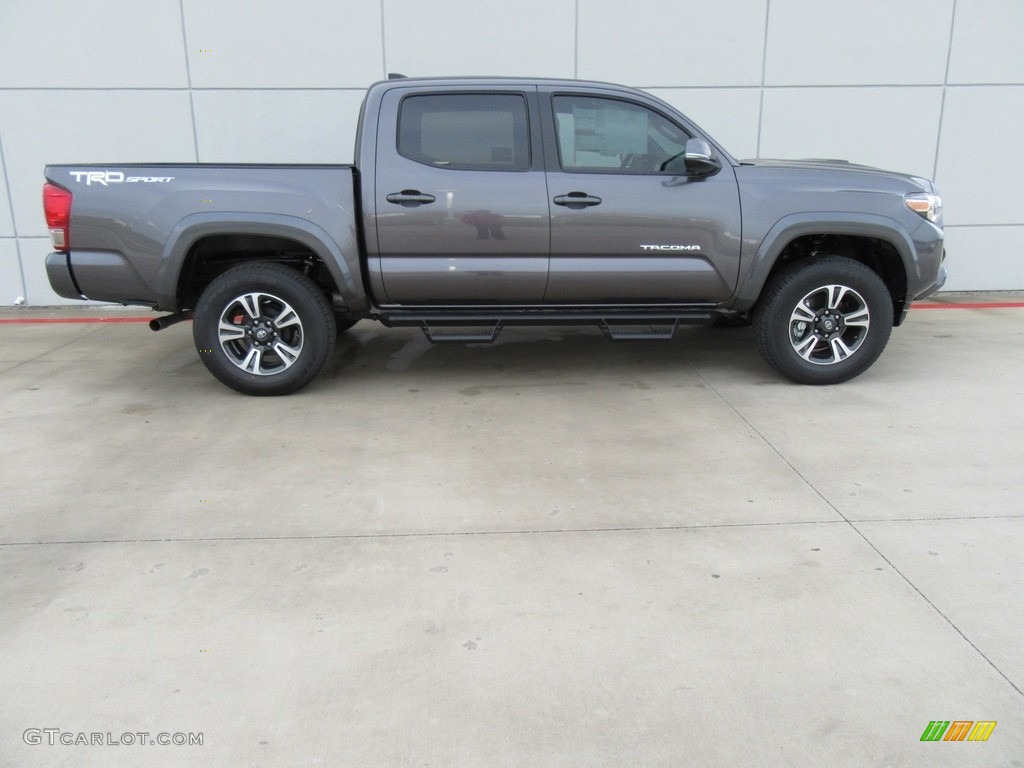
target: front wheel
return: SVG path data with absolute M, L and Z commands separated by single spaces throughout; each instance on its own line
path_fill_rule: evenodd
M 856 377 L 870 367 L 884 349 L 891 332 L 894 316 L 892 299 L 880 276 L 864 265 L 846 257 L 830 256 L 813 261 L 800 263 L 779 275 L 767 288 L 754 317 L 757 344 L 764 359 L 779 372 L 799 383 L 822 385 L 840 383 Z
M 206 367 L 220 381 L 235 390 L 249 395 L 281 395 L 293 392 L 308 384 L 322 369 L 334 345 L 336 334 L 334 315 L 325 296 L 311 279 L 296 270 L 277 264 L 250 263 L 233 267 L 217 277 L 202 294 L 194 312 L 194 342 Z

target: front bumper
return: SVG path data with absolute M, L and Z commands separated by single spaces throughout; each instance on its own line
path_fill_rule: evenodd
M 948 272 L 944 263 L 940 265 L 935 282 L 929 287 L 914 297 L 915 302 L 928 297 L 942 288 L 946 281 Z M 943 262 L 945 257 L 945 251 L 943 251 Z

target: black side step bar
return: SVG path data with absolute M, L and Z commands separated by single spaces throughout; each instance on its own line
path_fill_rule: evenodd
M 432 343 L 494 343 L 503 327 L 503 323 L 499 321 L 493 324 L 490 332 L 484 331 L 479 333 L 439 332 L 428 322 L 424 321 L 419 325 L 427 339 Z
M 711 309 L 699 309 L 638 312 L 634 310 L 588 310 L 507 310 L 500 312 L 476 311 L 454 312 L 448 311 L 382 310 L 377 318 L 387 327 L 419 327 L 431 343 L 492 343 L 505 327 L 512 325 L 556 326 L 575 325 L 598 326 L 608 339 L 617 341 L 640 340 L 671 340 L 680 325 L 706 325 L 714 321 L 717 313 Z
M 666 330 L 656 330 L 654 323 L 646 325 L 651 330 L 633 330 L 628 326 L 624 327 L 620 326 L 614 328 L 605 321 L 601 321 L 599 327 L 607 338 L 612 341 L 660 340 L 672 340 L 680 321 L 677 319 L 670 324 L 666 324 Z

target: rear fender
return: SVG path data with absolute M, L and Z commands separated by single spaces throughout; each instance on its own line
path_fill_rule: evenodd
M 271 236 L 289 239 L 307 247 L 317 255 L 329 271 L 340 294 L 349 310 L 357 312 L 366 308 L 366 300 L 358 275 L 354 274 L 344 253 L 326 231 L 314 223 L 291 216 L 272 214 L 241 214 L 235 218 L 219 213 L 199 213 L 184 218 L 171 231 L 161 259 L 157 279 L 159 305 L 164 308 L 177 307 L 177 292 L 183 266 L 189 251 L 196 242 L 207 236 L 235 234 Z M 350 255 L 358 260 L 358 252 Z

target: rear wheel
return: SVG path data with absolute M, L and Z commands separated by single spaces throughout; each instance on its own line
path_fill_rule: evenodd
M 325 296 L 311 279 L 296 270 L 279 265 L 251 263 L 232 268 L 217 277 L 202 294 L 194 312 L 194 339 L 202 360 L 210 372 L 223 383 L 239 392 L 254 395 L 281 395 L 293 392 L 308 384 L 322 369 L 333 347 L 336 334 L 334 315 Z
M 831 256 L 795 265 L 778 276 L 767 288 L 754 318 L 757 342 L 762 355 L 771 366 L 794 381 L 809 384 L 835 384 L 854 378 L 870 367 L 884 349 L 892 329 L 894 315 L 892 299 L 880 277 L 865 265 L 844 257 Z

